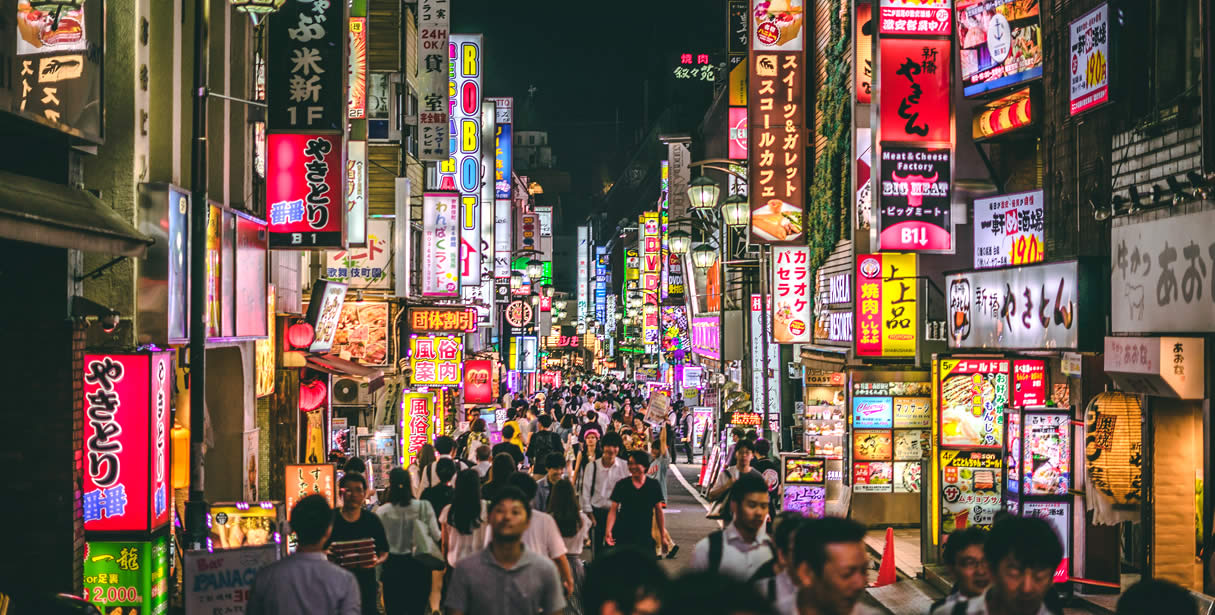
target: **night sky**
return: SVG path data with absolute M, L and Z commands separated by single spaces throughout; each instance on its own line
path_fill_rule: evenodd
M 452 0 L 453 33 L 485 33 L 486 73 L 485 96 L 514 96 L 517 125 L 530 87 L 535 86 L 535 107 L 540 129 L 546 129 L 560 169 L 571 172 L 573 205 L 585 202 L 588 194 L 602 185 L 601 177 L 615 178 L 626 162 L 642 124 L 644 83 L 650 79 L 650 121 L 662 110 L 672 84 L 668 76 L 679 52 L 719 52 L 725 48 L 726 0 L 625 0 L 601 2 L 557 2 L 549 0 Z

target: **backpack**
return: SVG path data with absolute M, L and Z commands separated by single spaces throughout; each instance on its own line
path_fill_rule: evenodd
M 714 573 L 719 572 L 722 561 L 724 548 L 724 535 L 723 530 L 716 530 L 708 535 L 708 571 Z

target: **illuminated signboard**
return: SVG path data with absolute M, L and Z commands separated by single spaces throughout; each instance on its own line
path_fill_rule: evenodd
M 346 283 L 355 289 L 392 289 L 394 281 L 392 258 L 393 254 L 392 243 L 394 219 L 381 217 L 373 217 L 368 220 L 366 247 L 353 248 L 346 250 L 330 250 L 325 253 L 325 278 Z
M 748 129 L 749 184 L 751 208 L 751 241 L 766 244 L 803 242 L 806 156 L 804 137 L 804 55 L 797 51 L 764 51 L 768 49 L 785 49 L 800 50 L 802 46 L 802 14 L 799 8 L 773 13 L 772 9 L 779 4 L 753 0 L 753 15 L 756 22 L 749 62 Z
M 350 18 L 349 25 L 348 105 L 348 119 L 366 119 L 367 69 L 367 20 L 365 16 Z
M 344 302 L 331 352 L 343 358 L 365 365 L 386 367 L 390 365 L 389 350 L 389 303 L 381 301 L 366 301 L 362 302 Z
M 451 297 L 458 296 L 460 287 L 459 264 L 459 214 L 458 195 L 454 193 L 426 193 L 423 200 L 422 275 L 423 279 L 422 292 L 423 296 Z
M 952 139 L 951 88 L 951 67 L 950 44 L 948 40 L 885 39 L 879 42 L 880 64 L 879 84 L 881 141 L 950 143 Z
M 883 35 L 918 36 L 948 36 L 950 32 L 950 17 L 952 0 L 880 0 L 880 17 L 879 32 Z
M 434 393 L 407 392 L 402 394 L 401 410 L 402 422 L 401 432 L 402 436 L 402 466 L 408 467 L 424 445 L 432 442 L 433 426 L 432 416 L 434 412 Z
M 679 81 L 692 81 L 708 83 L 713 83 L 716 78 L 716 68 L 718 63 L 706 53 L 679 53 L 672 70 L 673 78 Z
M 269 218 L 269 246 L 273 249 L 306 249 L 342 247 L 346 208 L 343 154 L 343 137 L 339 135 L 285 134 L 273 133 L 267 136 L 268 146 L 266 199 Z
M 1010 360 L 978 359 L 958 360 L 946 359 L 939 361 L 938 369 L 940 437 L 940 446 L 1000 448 L 1003 444 L 1005 410 L 1009 402 Z
M 659 213 L 651 211 L 641 214 L 642 240 L 641 257 L 642 261 L 641 276 L 641 286 L 643 301 L 642 315 L 643 319 L 643 339 L 648 351 L 656 349 L 659 342 L 659 322 L 660 284 L 662 267 L 661 250 L 661 233 Z
M 1090 310 L 1086 318 L 1078 309 L 1081 297 L 1093 292 L 1090 271 L 1074 261 L 951 273 L 945 276 L 949 347 L 956 348 L 1081 350 L 1095 347 L 1099 341 L 1088 318 L 1100 323 L 1101 317 Z
M 495 198 L 509 200 L 511 196 L 511 181 L 513 146 L 512 140 L 513 130 L 513 125 L 500 123 L 496 126 L 495 135 L 495 166 L 494 170 L 495 178 Z
M 770 417 L 778 417 L 780 410 L 780 348 L 778 344 L 765 342 L 765 336 L 771 341 L 773 323 L 771 318 L 763 318 L 763 310 L 771 310 L 772 298 L 768 297 L 768 306 L 764 305 L 761 295 L 753 294 L 750 298 L 750 317 L 751 366 L 753 406 L 758 412 L 763 409 L 766 403 Z M 767 347 L 767 356 L 765 362 L 763 349 Z M 765 378 L 765 374 L 773 375 Z
M 911 357 L 915 356 L 918 312 L 917 307 L 918 280 L 916 254 L 863 254 L 857 256 L 856 324 L 856 354 L 860 356 Z
M 720 340 L 718 319 L 715 315 L 708 317 L 695 317 L 692 321 L 691 336 L 692 352 L 716 360 L 720 359 Z
M 459 386 L 462 382 L 463 341 L 461 337 L 447 336 L 415 336 L 410 339 L 410 353 L 411 385 Z
M 974 200 L 974 267 L 980 269 L 1016 265 L 1032 264 L 1043 261 L 1044 255 L 1044 225 L 1045 219 L 1044 192 L 1040 190 Z
M 1069 48 L 1072 54 L 1070 66 L 1070 114 L 1075 115 L 1102 105 L 1109 102 L 1110 71 L 1109 66 L 1109 51 L 1111 35 L 1108 4 L 1102 4 L 1069 23 Z
M 899 148 L 882 144 L 879 183 L 881 189 L 878 212 L 879 243 L 883 251 L 932 252 L 951 252 L 953 248 L 953 227 L 951 211 L 951 178 L 952 154 L 949 148 L 936 149 Z
M 267 23 L 269 48 L 275 50 L 268 58 L 266 73 L 268 77 L 266 119 L 269 131 L 337 131 L 335 148 L 340 151 L 347 119 L 346 106 L 349 94 L 346 87 L 349 25 L 346 14 L 347 4 L 340 2 L 293 2 L 285 4 Z M 274 175 L 272 170 L 268 177 L 272 183 Z M 330 194 L 341 195 L 337 190 L 331 190 Z
M 511 270 L 510 263 L 510 255 L 512 248 L 512 202 L 508 199 L 496 199 L 494 203 L 494 280 L 503 281 L 509 279 Z
M 972 138 L 980 142 L 1028 128 L 1035 125 L 1034 109 L 1041 107 L 1034 102 L 1034 97 L 1029 87 L 985 104 L 975 110 L 972 122 Z
M 492 392 L 491 380 L 493 379 L 493 366 L 491 360 L 470 360 L 465 362 L 464 369 L 464 403 L 469 404 L 485 404 L 492 403 L 494 399 Z
M 460 231 L 460 284 L 468 286 L 480 285 L 481 272 L 481 243 L 482 121 L 482 35 L 451 35 L 449 48 L 451 107 L 453 111 L 451 122 L 452 157 L 440 164 L 441 189 L 459 191 Z
M 760 0 L 751 0 L 751 30 L 750 51 L 773 51 L 798 52 L 803 51 L 805 23 L 807 17 L 804 13 L 802 2 L 796 2 Z
M 88 531 L 115 531 L 150 532 L 168 523 L 170 499 L 168 473 L 169 439 L 173 369 L 171 352 L 132 354 L 86 354 L 84 358 L 83 383 L 85 420 L 83 434 L 83 479 L 82 504 L 84 528 Z
M 338 323 L 340 318 L 348 286 L 342 283 L 322 279 L 316 281 L 313 287 L 306 317 L 306 321 L 313 326 L 314 334 L 313 340 L 309 347 L 308 351 L 321 353 L 328 352 L 332 347 L 336 336 Z
M 450 148 L 448 83 L 449 65 L 450 0 L 418 0 L 417 32 L 418 100 L 419 107 L 418 120 L 419 130 L 418 159 L 425 161 L 446 161 L 453 152 Z
M 1040 3 L 1015 0 L 957 0 L 956 5 L 958 42 L 964 95 L 970 97 L 1042 77 L 1043 72 L 1043 56 L 1040 21 Z
M 584 331 L 589 314 L 590 288 L 590 267 L 589 262 L 590 258 L 589 247 L 589 227 L 580 225 L 577 229 L 577 257 L 578 261 L 577 274 L 577 321 L 580 331 Z
M 367 197 L 367 145 L 365 141 L 349 140 L 347 144 L 347 154 L 345 178 L 347 217 L 347 227 L 346 231 L 347 245 L 354 246 L 365 246 L 367 239 L 368 210 Z
M 160 536 L 151 540 L 129 541 L 86 541 L 83 568 L 84 597 L 104 613 L 167 613 L 169 597 L 168 573 L 169 563 L 168 536 Z
M 291 512 L 300 499 L 318 494 L 322 495 L 331 506 L 337 505 L 335 487 L 335 466 L 331 464 L 287 464 L 284 469 L 286 509 Z
M 806 246 L 778 246 L 773 248 L 773 276 L 772 280 L 773 310 L 770 320 L 772 326 L 774 342 L 778 344 L 807 343 L 812 342 L 812 315 L 811 304 L 812 282 L 810 267 L 810 248 Z
M 747 160 L 747 141 L 748 131 L 746 107 L 730 107 L 728 111 L 728 157 L 732 160 Z
M 408 308 L 408 321 L 411 331 L 418 332 L 467 332 L 471 333 L 477 331 L 476 310 L 471 307 L 412 307 Z

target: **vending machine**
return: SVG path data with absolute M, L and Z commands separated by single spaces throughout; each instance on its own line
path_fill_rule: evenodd
M 1072 433 L 1070 408 L 1034 407 L 1014 408 L 1007 413 L 1005 456 L 1006 476 L 1004 507 L 1010 513 L 1024 517 L 1038 517 L 1047 521 L 1057 533 L 1063 546 L 1064 557 L 1054 575 L 1054 583 L 1060 583 L 1069 580 L 1070 531 L 1072 515 L 1072 499 L 1070 492 L 1072 481 Z

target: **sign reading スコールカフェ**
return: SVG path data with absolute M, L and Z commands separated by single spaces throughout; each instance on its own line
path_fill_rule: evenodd
M 343 135 L 295 134 L 274 134 L 267 136 L 268 150 L 266 199 L 268 215 L 269 246 L 273 249 L 307 249 L 344 247 L 344 233 L 347 209 Z
M 168 469 L 171 386 L 174 372 L 171 352 L 121 354 L 85 354 L 83 375 L 84 407 L 82 508 L 84 528 L 88 531 L 150 532 L 168 523 L 170 499 Z
M 267 122 L 269 131 L 344 131 L 347 117 L 346 106 L 348 100 L 346 63 L 348 52 L 346 41 L 349 31 L 349 24 L 346 13 L 347 3 L 327 0 L 298 0 L 287 4 L 269 18 L 269 46 L 275 50 L 268 61 Z
M 1114 226 L 1111 232 L 1111 319 L 1113 333 L 1178 333 L 1215 331 L 1215 240 L 1209 230 L 1215 227 L 1215 209 L 1203 203 L 1201 211 L 1161 218 L 1145 222 L 1128 222 Z
M 954 348 L 1014 349 L 1057 349 L 1066 350 L 1091 349 L 1096 342 L 1091 323 L 1080 316 L 1079 308 L 1081 299 L 1092 301 L 1093 294 L 1085 291 L 1092 282 L 1090 270 L 1074 261 L 946 274 L 947 327 L 949 347 Z M 1090 305 L 1085 312 L 1093 313 Z

